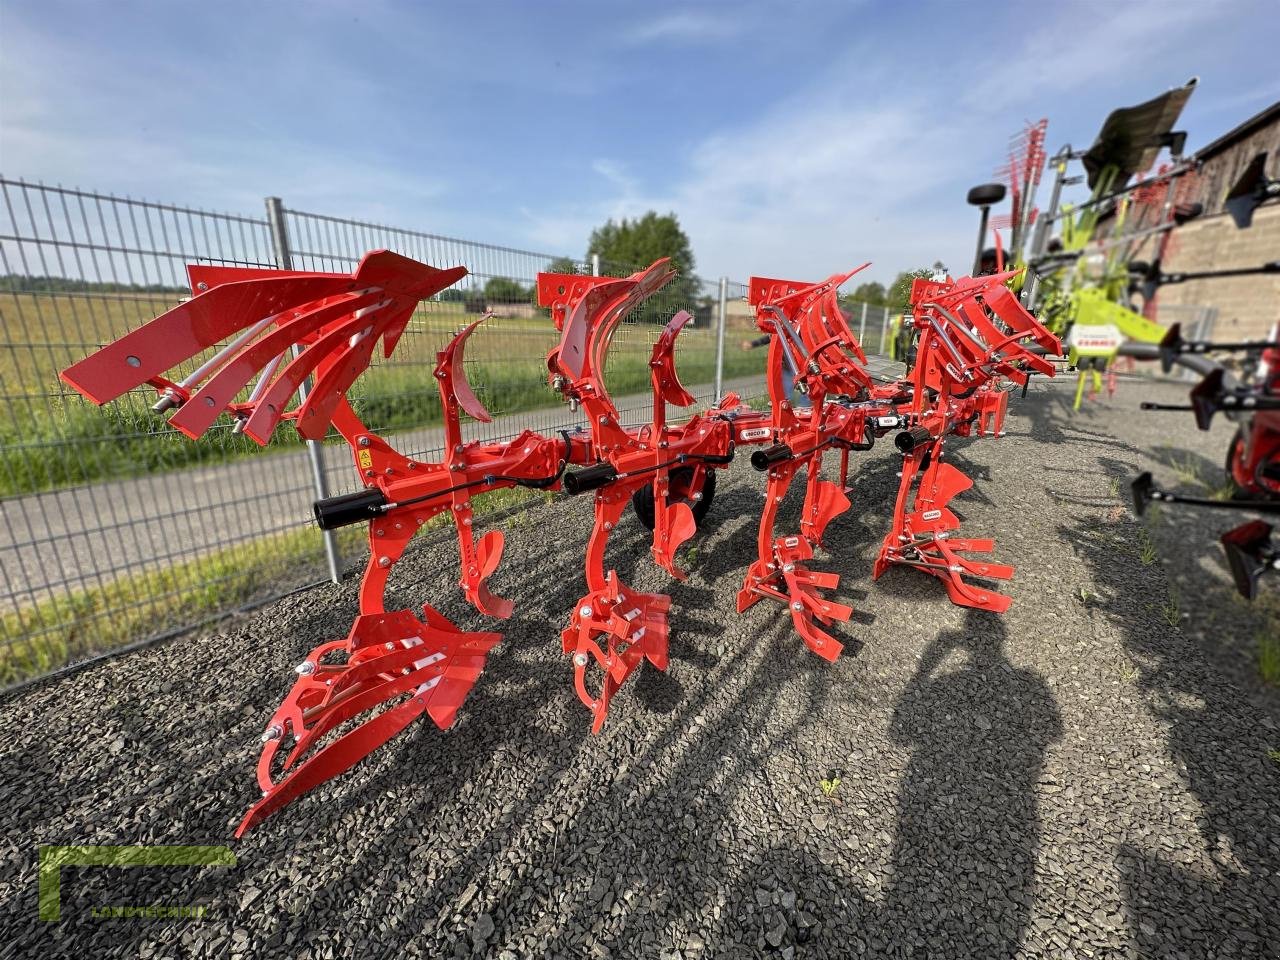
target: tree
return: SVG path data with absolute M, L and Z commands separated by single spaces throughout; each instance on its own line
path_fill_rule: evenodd
M 887 302 L 887 291 L 884 285 L 878 282 L 866 282 L 859 285 L 850 296 L 851 300 L 860 303 L 865 303 L 875 306 L 884 306 Z
M 506 277 L 491 277 L 484 286 L 484 296 L 489 305 L 526 303 L 529 299 L 529 291 L 521 284 L 516 281 Z
M 900 272 L 889 287 L 887 298 L 887 305 L 891 312 L 898 313 L 907 311 L 910 306 L 910 297 L 912 282 L 918 278 L 930 278 L 936 273 L 945 273 L 947 268 L 939 261 L 935 261 L 932 267 Z
M 651 316 L 647 312 L 645 319 L 664 320 L 662 312 L 669 316 L 676 309 L 694 307 L 698 292 L 698 285 L 694 273 L 695 262 L 689 239 L 680 226 L 675 213 L 660 216 L 653 210 L 634 220 L 621 219 L 618 223 L 611 219 L 593 232 L 588 243 L 587 260 L 597 254 L 604 262 L 602 269 L 606 272 L 624 271 L 628 273 L 646 267 L 659 258 L 668 257 L 677 272 L 677 277 L 661 299 L 673 309 L 663 309 Z
M 556 274 L 576 274 L 578 271 L 577 264 L 572 258 L 566 257 L 557 257 L 548 264 L 544 272 Z

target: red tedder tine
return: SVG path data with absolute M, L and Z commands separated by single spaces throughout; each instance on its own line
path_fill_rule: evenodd
M 694 405 L 695 399 L 681 383 L 677 374 L 674 361 L 674 348 L 678 334 L 694 318 L 687 311 L 680 311 L 667 323 L 652 350 L 650 364 L 653 380 L 657 387 L 655 400 L 681 407 Z
M 447 382 L 450 391 L 464 411 L 475 420 L 486 423 L 492 422 L 491 415 L 475 395 L 465 372 L 464 360 L 466 343 L 475 330 L 488 317 L 481 317 L 468 325 L 453 338 L 442 353 L 438 366 L 437 378 Z
M 580 699 L 592 713 L 592 733 L 598 732 L 605 722 L 612 697 L 632 673 L 647 659 L 660 671 L 668 668 L 668 617 L 671 601 L 666 595 L 641 593 L 622 586 L 615 571 L 608 572 L 606 588 L 583 598 L 572 615 L 570 625 L 561 633 L 564 651 L 573 655 L 575 689 Z M 586 669 L 593 661 L 603 670 L 603 676 L 599 692 L 595 694 L 587 688 Z M 598 640 L 603 637 L 608 639 L 607 649 L 601 649 Z
M 336 351 L 326 364 L 327 368 L 317 376 L 313 389 L 298 409 L 296 428 L 304 438 L 316 440 L 323 439 L 337 407 L 355 381 L 369 366 L 378 340 L 392 335 L 392 331 L 402 330 L 408 318 L 414 312 L 414 304 L 409 304 L 379 323 L 371 332 L 347 348 Z
M 334 363 L 351 354 L 362 354 L 364 361 L 361 371 L 366 367 L 376 340 L 397 317 L 388 313 L 392 300 L 386 299 L 356 311 L 350 321 L 324 333 L 320 338 L 289 363 L 276 379 L 245 422 L 243 432 L 264 445 L 286 412 L 289 401 L 322 363 Z M 309 396 L 322 396 L 321 384 L 322 374 Z M 302 434 L 303 422 L 300 413 L 297 427 Z

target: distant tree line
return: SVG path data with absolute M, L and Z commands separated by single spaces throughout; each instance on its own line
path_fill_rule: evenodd
M 847 311 L 856 305 L 863 303 L 887 308 L 891 313 L 903 313 L 909 308 L 911 286 L 914 279 L 931 277 L 937 272 L 946 272 L 945 266 L 936 260 L 932 267 L 900 272 L 888 287 L 878 282 L 870 282 L 862 283 L 849 294 L 841 297 Z
M 135 284 L 112 282 L 101 282 L 45 276 L 31 276 L 11 273 L 0 275 L 0 291 L 9 292 L 102 293 L 167 293 L 190 294 L 188 287 L 157 284 Z

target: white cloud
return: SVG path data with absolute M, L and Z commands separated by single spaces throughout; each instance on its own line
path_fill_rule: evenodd
M 739 37 L 746 29 L 746 22 L 735 6 L 730 5 L 721 13 L 684 11 L 668 14 L 646 22 L 633 24 L 625 35 L 628 42 L 636 45 L 660 42 L 702 43 L 715 43 Z
M 635 216 L 649 209 L 676 211 L 693 242 L 700 273 L 744 279 L 750 271 L 816 279 L 872 258 L 875 266 L 856 279 L 889 279 L 899 270 L 942 260 L 958 272 L 968 270 L 977 218 L 963 200 L 967 187 L 986 179 L 1005 160 L 1007 139 L 1020 129 L 1024 117 L 1050 114 L 1050 140 L 1081 134 L 1053 124 L 1054 112 L 1068 113 L 1085 96 L 1098 110 L 1087 110 L 1090 136 L 1110 107 L 1143 99 L 1184 80 L 1195 60 L 1187 56 L 1222 11 L 1210 4 L 1160 3 L 1068 8 L 1044 16 L 1025 34 L 967 43 L 968 34 L 940 30 L 907 41 L 829 43 L 806 88 L 747 121 L 720 129 L 687 147 L 682 171 L 663 171 L 648 190 L 614 162 L 597 160 L 592 168 L 618 187 L 610 197 L 525 217 L 529 236 L 541 243 L 579 243 L 606 217 Z M 652 28 L 678 29 L 664 18 Z

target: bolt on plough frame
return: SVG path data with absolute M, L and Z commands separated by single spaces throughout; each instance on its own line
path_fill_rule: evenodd
M 905 465 L 892 526 L 874 570 L 877 577 L 892 564 L 910 564 L 942 578 L 954 603 L 1003 611 L 1009 598 L 964 582 L 959 575 L 1006 578 L 1013 568 L 964 560 L 958 554 L 991 550 L 991 541 L 947 539 L 958 523 L 946 504 L 971 482 L 941 456 L 946 435 L 999 434 L 1007 397 L 1001 385 L 1054 369 L 1036 351 L 1061 352 L 1057 341 L 1021 307 L 1003 283 L 1012 275 L 916 283 L 912 297 L 922 332 L 920 359 L 907 379 L 877 384 L 837 302 L 838 289 L 856 270 L 815 284 L 753 277 L 749 295 L 760 329 L 769 334 L 769 412 L 751 410 L 734 395 L 676 425 L 667 421 L 667 404 L 687 408 L 695 401 L 676 376 L 675 345 L 691 315 L 677 312 L 660 332 L 651 354 L 652 419 L 625 427 L 603 381 L 607 352 L 618 323 L 675 275 L 666 259 L 625 278 L 540 274 L 538 302 L 549 309 L 561 339 L 547 357 L 549 386 L 586 415 L 587 427 L 550 437 L 528 430 L 505 442 L 463 442 L 461 413 L 484 423 L 491 419 L 469 384 L 463 366 L 466 343 L 483 319 L 467 324 L 438 355 L 434 374 L 444 412 L 445 451 L 439 462 L 408 458 L 366 428 L 346 396 L 380 347 L 390 357 L 416 306 L 465 277 L 466 268 L 437 269 L 382 249 L 368 253 L 351 275 L 191 265 L 192 298 L 62 372 L 65 382 L 99 405 L 148 384 L 160 394 L 154 408 L 187 437 L 198 438 L 224 413 L 260 445 L 286 420 L 307 439 L 322 439 L 332 427 L 346 440 L 365 489 L 315 503 L 316 522 L 325 530 L 366 522 L 371 553 L 359 588 L 359 612 L 347 636 L 315 647 L 297 667 L 298 679 L 266 727 L 257 773 L 262 795 L 242 819 L 237 836 L 310 789 L 344 772 L 425 713 L 443 730 L 451 726 L 501 634 L 462 630 L 433 608 L 387 611 L 384 598 L 388 577 L 416 532 L 433 516 L 450 515 L 457 531 L 462 594 L 481 614 L 509 618 L 515 603 L 492 594 L 487 582 L 500 563 L 505 539 L 497 529 L 476 537 L 471 497 L 513 486 L 594 496 L 594 523 L 585 554 L 586 593 L 575 606 L 561 635 L 577 691 L 599 731 L 616 692 L 644 662 L 667 669 L 670 596 L 633 590 L 605 563 L 606 546 L 628 503 L 651 531 L 653 561 L 680 580 L 676 551 L 695 534 L 714 498 L 716 471 L 728 467 L 740 445 L 758 445 L 751 464 L 769 475 L 757 551 L 738 596 L 739 611 L 765 598 L 785 602 L 804 645 L 828 661 L 836 659 L 843 645 L 822 628 L 849 619 L 852 609 L 825 596 L 839 577 L 807 568 L 831 521 L 849 507 L 849 455 L 893 431 Z M 777 508 L 802 469 L 807 477 L 799 532 L 775 536 Z M 822 478 L 823 455 L 840 451 L 838 481 Z M 208 353 L 209 357 L 181 381 L 165 373 Z

